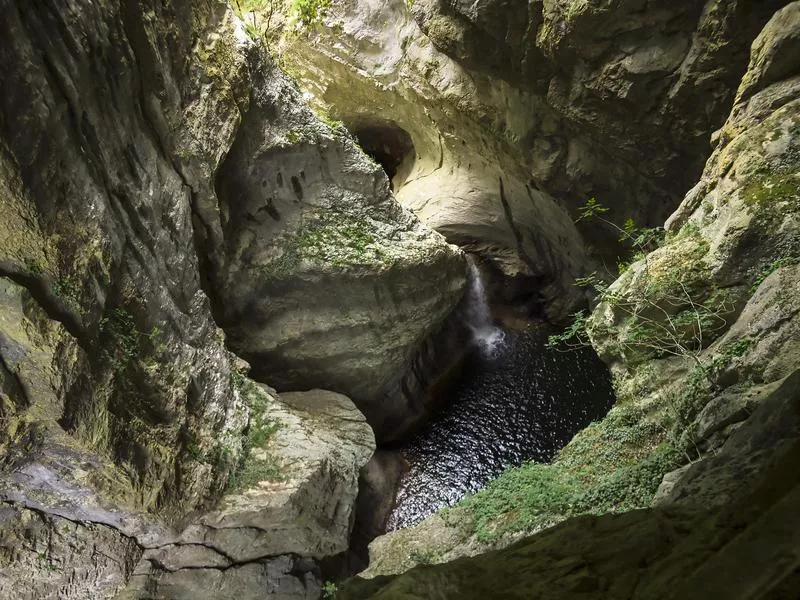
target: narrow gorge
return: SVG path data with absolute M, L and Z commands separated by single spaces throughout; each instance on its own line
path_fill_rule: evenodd
M 552 599 L 795 599 L 800 588 L 800 1 L 781 0 L 205 0 L 0 0 L 0 598 L 85 600 Z

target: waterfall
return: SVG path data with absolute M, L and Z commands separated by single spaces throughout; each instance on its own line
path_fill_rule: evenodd
M 480 272 L 473 259 L 468 257 L 470 273 L 470 284 L 466 314 L 467 324 L 472 332 L 474 341 L 481 349 L 484 354 L 491 355 L 504 343 L 504 332 L 494 324 L 486 292 Z

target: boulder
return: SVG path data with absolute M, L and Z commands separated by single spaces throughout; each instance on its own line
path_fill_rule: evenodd
M 317 598 L 322 584 L 318 561 L 347 551 L 354 521 L 359 472 L 375 450 L 374 437 L 363 416 L 349 399 L 339 394 L 321 390 L 276 395 L 271 390 L 254 388 L 250 392 L 258 396 L 260 409 L 269 420 L 270 432 L 268 439 L 253 450 L 232 489 L 214 510 L 201 516 L 188 526 L 170 543 L 163 543 L 146 550 L 133 573 L 130 585 L 120 598 L 162 598 L 172 600 L 215 597 L 235 591 L 240 598 L 260 598 L 266 592 L 280 598 Z
M 427 339 L 436 334 L 461 298 L 466 281 L 466 263 L 462 253 L 396 203 L 383 170 L 360 151 L 346 130 L 320 122 L 303 102 L 301 94 L 271 61 L 255 50 L 251 54 L 252 97 L 239 134 L 220 170 L 217 181 L 224 243 L 213 251 L 213 295 L 217 322 L 225 329 L 229 346 L 252 365 L 251 375 L 283 391 L 320 387 L 349 395 L 362 409 L 380 437 L 398 436 L 415 416 L 417 399 L 386 393 L 410 368 L 416 353 Z

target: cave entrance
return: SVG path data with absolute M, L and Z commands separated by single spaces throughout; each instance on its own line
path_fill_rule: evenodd
M 415 158 L 415 152 L 413 142 L 409 133 L 394 122 L 377 120 L 359 119 L 347 123 L 347 128 L 357 140 L 363 151 L 381 165 L 389 179 L 393 190 L 399 187 L 405 179 Z

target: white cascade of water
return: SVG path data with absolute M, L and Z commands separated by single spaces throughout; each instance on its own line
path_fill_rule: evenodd
M 470 278 L 466 316 L 468 325 L 473 334 L 473 339 L 485 354 L 494 354 L 502 345 L 504 341 L 504 332 L 494 324 L 486 292 L 480 272 L 472 258 L 468 256 Z

